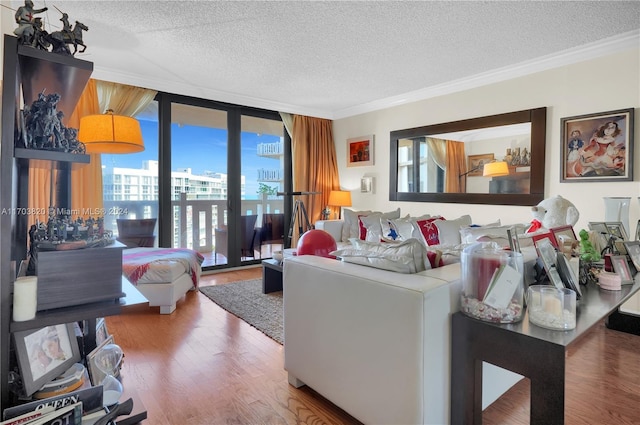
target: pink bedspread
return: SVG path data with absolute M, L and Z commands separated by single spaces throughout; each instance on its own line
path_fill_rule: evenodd
M 204 258 L 199 252 L 193 250 L 182 248 L 158 248 L 149 251 L 129 253 L 123 251 L 123 271 L 128 280 L 133 284 L 136 285 L 138 281 L 148 270 L 151 263 L 155 262 L 171 260 L 172 261 L 177 261 L 184 265 L 186 272 L 190 274 L 195 288 L 198 286 L 198 282 L 199 270 Z

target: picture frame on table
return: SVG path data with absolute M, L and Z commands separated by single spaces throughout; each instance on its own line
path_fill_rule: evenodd
M 488 154 L 468 155 L 467 160 L 467 176 L 482 176 L 483 174 L 484 165 L 485 165 L 495 160 L 495 156 L 493 153 Z
M 108 331 L 106 322 L 104 318 L 98 318 L 96 322 L 96 346 L 98 346 L 107 339 L 110 335 Z
M 80 361 L 81 357 L 73 323 L 50 326 L 39 329 L 15 332 L 14 337 L 16 355 L 25 393 L 28 397 L 36 392 L 45 384 L 66 372 L 71 366 Z
M 364 166 L 370 166 L 374 165 L 374 135 L 366 135 L 347 139 L 347 167 Z
M 556 263 L 557 259 L 557 249 L 553 246 L 551 238 L 547 237 L 539 240 L 535 246 L 537 252 L 547 276 L 551 282 L 556 288 L 561 289 L 565 287 L 562 279 L 558 271 Z
M 596 181 L 600 182 L 623 181 L 633 181 L 634 117 L 634 108 L 618 110 L 561 118 L 561 159 L 560 182 L 581 182 Z
M 557 241 L 553 234 L 549 231 L 544 233 L 534 234 L 531 239 L 536 249 L 541 240 L 548 239 L 554 248 L 558 248 Z
M 634 278 L 632 274 L 627 261 L 627 256 L 622 255 L 611 256 L 612 266 L 614 270 L 621 278 L 623 284 L 633 284 Z
M 626 231 L 622 222 L 604 222 L 607 229 L 608 234 L 622 240 L 628 240 L 628 237 Z
M 577 238 L 573 226 L 569 225 L 561 226 L 554 228 L 549 229 L 551 233 L 556 241 L 556 246 L 558 247 L 563 246 L 563 242 L 567 242 L 568 241 L 572 242 L 577 241 Z
M 106 338 L 103 342 L 87 355 L 87 367 L 92 385 L 100 385 L 106 376 L 106 374 L 97 366 L 96 359 L 97 354 L 107 345 L 115 342 L 112 335 Z
M 625 241 L 623 243 L 626 249 L 628 255 L 632 263 L 636 270 L 636 272 L 640 272 L 640 241 Z

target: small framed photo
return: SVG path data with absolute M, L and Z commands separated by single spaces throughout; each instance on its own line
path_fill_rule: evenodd
M 627 236 L 626 231 L 622 222 L 604 222 L 607 229 L 608 234 L 622 240 L 628 240 Z
M 104 318 L 98 318 L 96 322 L 96 346 L 98 346 L 107 339 L 110 335 L 107 328 L 106 322 Z
M 490 154 L 470 155 L 466 158 L 468 158 L 467 172 L 467 176 L 483 176 L 483 171 L 484 165 L 493 161 L 495 157 L 493 153 Z
M 564 245 L 564 243 L 578 241 L 574 231 L 573 226 L 569 225 L 565 225 L 567 226 L 562 226 L 550 229 L 550 231 L 556 241 L 556 246 L 559 247 Z
M 101 351 L 106 345 L 114 343 L 113 336 L 109 336 L 99 345 L 92 351 L 87 355 L 87 366 L 90 378 L 92 385 L 96 386 L 101 384 L 104 379 L 106 375 L 97 365 L 96 361 L 96 357 L 97 353 Z
M 73 323 L 45 327 L 41 329 L 24 331 L 14 333 L 16 352 L 21 377 L 26 395 L 29 396 L 39 390 L 42 386 L 65 372 L 74 364 L 80 361 L 81 357 Z
M 631 261 L 637 272 L 640 272 L 640 241 L 625 241 L 623 243 L 626 249 L 628 255 Z
M 588 224 L 589 230 L 593 231 L 600 234 L 607 234 L 608 230 L 605 222 L 589 222 Z
M 347 167 L 364 166 L 369 166 L 374 165 L 374 135 L 368 135 L 366 136 L 356 137 L 347 139 Z
M 634 279 L 631 273 L 629 266 L 627 262 L 626 256 L 619 255 L 617 256 L 612 256 L 611 260 L 614 271 L 620 276 L 623 284 L 632 284 Z
M 556 248 L 558 247 L 556 238 L 555 238 L 553 234 L 550 231 L 545 233 L 536 234 L 532 236 L 532 240 L 535 248 L 536 247 L 537 248 L 539 243 L 544 240 L 548 239 L 553 247 Z
M 614 181 L 633 181 L 634 108 L 561 118 L 561 182 Z
M 553 246 L 551 238 L 541 238 L 536 245 L 536 250 L 543 265 L 545 271 L 551 282 L 557 289 L 564 289 L 564 284 L 558 272 L 556 264 L 557 256 L 557 252 L 554 246 Z

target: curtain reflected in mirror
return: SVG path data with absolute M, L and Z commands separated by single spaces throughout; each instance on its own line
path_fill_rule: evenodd
M 544 180 L 544 152 L 546 125 L 546 108 L 536 109 L 391 132 L 391 154 L 392 160 L 390 200 L 491 203 L 482 196 L 499 195 L 505 204 L 522 205 L 534 205 L 534 200 L 531 196 L 542 199 Z M 502 170 L 499 175 L 483 173 L 486 164 L 500 162 L 508 171 Z M 505 195 L 516 195 L 509 198 Z

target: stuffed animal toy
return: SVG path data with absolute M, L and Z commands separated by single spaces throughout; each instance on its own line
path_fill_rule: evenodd
M 579 218 L 579 213 L 576 207 L 570 201 L 558 195 L 553 197 L 542 200 L 538 205 L 531 208 L 533 217 L 534 218 L 531 225 L 526 233 L 531 233 L 542 228 L 547 229 L 568 225 L 574 226 L 577 222 Z

